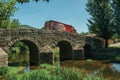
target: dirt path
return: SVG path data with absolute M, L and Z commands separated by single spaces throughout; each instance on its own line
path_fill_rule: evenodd
M 118 43 L 111 44 L 108 46 L 112 47 L 116 47 L 120 46 L 120 42 Z

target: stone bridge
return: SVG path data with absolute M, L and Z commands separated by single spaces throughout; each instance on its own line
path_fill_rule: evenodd
M 59 47 L 60 57 L 61 61 L 63 59 L 83 59 L 90 55 L 86 53 L 89 52 L 93 49 L 98 48 L 99 48 L 103 47 L 104 41 L 102 39 L 90 37 L 83 36 L 79 34 L 75 34 L 63 32 L 55 31 L 46 30 L 32 29 L 10 29 L 4 30 L 0 30 L 0 46 L 6 53 L 12 45 L 18 41 L 20 41 L 27 45 L 29 49 L 30 59 L 30 63 L 41 64 L 43 60 L 42 55 L 43 51 L 41 50 L 45 48 L 45 46 L 49 46 L 52 50 L 55 47 Z

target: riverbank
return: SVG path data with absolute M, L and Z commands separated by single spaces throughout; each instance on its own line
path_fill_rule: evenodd
M 101 76 L 105 79 L 110 80 L 119 80 L 120 79 L 119 75 L 120 77 L 120 64 L 118 63 L 111 62 L 110 60 L 96 60 L 88 59 L 86 60 L 70 60 L 61 62 L 61 66 L 68 67 L 73 67 L 78 68 L 81 72 L 82 70 L 82 73 L 90 75 Z

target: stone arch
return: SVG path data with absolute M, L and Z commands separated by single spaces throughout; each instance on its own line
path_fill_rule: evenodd
M 37 65 L 39 65 L 39 49 L 36 43 L 35 42 L 35 41 L 28 39 L 21 38 L 19 39 L 15 39 L 11 41 L 8 45 L 7 51 L 14 43 L 17 43 L 15 42 L 20 41 L 24 43 L 26 46 L 27 44 L 27 46 L 29 49 L 29 54 L 30 62 L 30 66 Z
M 69 42 L 65 40 L 61 40 L 63 41 L 59 41 L 57 44 L 58 48 L 59 46 L 59 51 L 60 61 L 72 59 L 72 47 L 70 43 L 71 42 Z
M 85 44 L 83 48 L 84 48 L 84 51 L 85 59 L 91 59 L 92 57 L 92 51 L 93 53 L 92 48 L 93 47 L 89 44 Z

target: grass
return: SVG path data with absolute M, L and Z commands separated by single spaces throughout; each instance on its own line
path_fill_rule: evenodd
M 59 48 L 57 47 L 56 46 L 53 50 L 54 56 L 54 60 L 55 64 L 58 64 L 59 60 Z
M 93 60 L 91 59 L 86 59 L 87 62 L 93 62 Z
M 101 77 L 97 77 L 93 75 L 88 75 L 81 73 L 79 69 L 75 68 L 68 68 L 62 67 L 64 68 L 58 68 L 50 69 L 46 69 L 34 70 L 28 73 L 20 74 L 22 75 L 18 75 L 12 74 L 14 75 L 8 75 L 6 78 L 6 80 L 106 80 Z
M 107 48 L 114 48 L 112 49 L 116 48 L 120 48 L 120 46 L 110 46 Z
M 55 66 L 48 64 L 42 64 L 38 67 L 47 69 L 50 68 L 55 68 Z
M 8 67 L 7 70 L 8 70 L 6 75 L 3 77 L 6 77 L 2 80 L 106 80 L 102 78 L 104 77 L 102 77 L 93 75 L 89 75 L 82 73 L 83 72 L 78 69 L 73 67 L 74 68 L 59 67 L 55 66 L 57 67 L 47 64 L 42 64 L 38 67 L 43 67 L 42 68 L 42 69 L 40 68 L 39 70 L 37 69 L 38 70 L 33 70 L 27 73 L 22 74 L 18 74 L 19 71 L 23 70 L 24 67 Z M 1 70 L 3 70 L 2 68 Z M 90 61 L 91 63 L 91 60 Z M 6 68 L 5 69 L 6 71 Z
M 55 55 L 59 55 L 59 48 L 57 47 L 53 49 L 53 51 Z
M 8 69 L 7 67 L 0 67 L 0 78 L 4 77 L 7 73 Z
M 16 74 L 20 71 L 23 70 L 24 67 L 8 67 L 8 73 L 6 74 Z
M 0 80 L 15 80 L 15 78 L 19 71 L 20 71 L 24 68 L 20 67 L 0 67 Z

